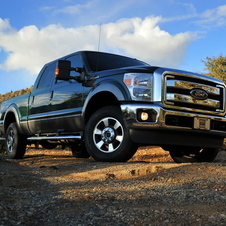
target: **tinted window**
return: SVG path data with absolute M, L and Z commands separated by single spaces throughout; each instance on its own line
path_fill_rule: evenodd
M 47 66 L 42 75 L 38 85 L 37 88 L 41 88 L 49 86 L 51 83 L 52 79 L 55 75 L 56 63 L 52 63 L 54 64 L 49 64 L 51 65 Z
M 149 65 L 145 63 L 135 59 L 122 56 L 118 55 L 111 54 L 98 52 L 85 52 L 85 56 L 87 60 L 90 67 L 91 71 L 100 71 L 119 68 L 125 67 L 136 66 L 147 66 Z
M 69 57 L 65 60 L 67 60 L 71 61 L 71 67 L 75 68 L 78 67 L 82 68 L 83 66 L 80 56 L 81 55 L 76 55 Z M 73 71 L 71 71 L 70 74 L 70 76 L 79 76 L 80 74 L 80 73 Z

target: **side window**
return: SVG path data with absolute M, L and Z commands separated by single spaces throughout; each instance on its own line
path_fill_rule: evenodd
M 42 75 L 40 79 L 39 83 L 37 87 L 38 89 L 41 88 L 49 86 L 51 83 L 52 79 L 55 75 L 56 63 L 52 63 L 54 64 L 49 64 L 51 65 L 47 66 Z
M 72 56 L 66 59 L 67 60 L 71 61 L 71 67 L 75 67 L 73 68 L 79 67 L 83 67 L 82 61 L 80 55 L 76 55 Z M 80 74 L 80 73 L 73 71 L 71 71 L 70 74 L 70 76 L 79 76 Z

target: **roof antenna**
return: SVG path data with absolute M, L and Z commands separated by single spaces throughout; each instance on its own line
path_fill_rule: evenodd
M 99 35 L 98 48 L 98 53 L 100 51 L 100 47 L 101 35 L 101 29 L 102 23 L 100 21 L 99 31 Z
M 101 27 L 102 25 L 100 21 L 99 34 L 98 48 L 97 61 L 96 67 L 96 71 L 98 71 L 99 61 L 99 54 L 100 48 L 101 34 Z

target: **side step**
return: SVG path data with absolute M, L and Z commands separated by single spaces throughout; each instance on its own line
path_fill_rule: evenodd
M 0 137 L 0 141 L 3 140 L 1 141 L 5 141 L 5 138 L 4 137 Z
M 67 140 L 69 139 L 80 140 L 83 138 L 80 136 L 38 136 L 34 137 L 28 137 L 27 140 Z

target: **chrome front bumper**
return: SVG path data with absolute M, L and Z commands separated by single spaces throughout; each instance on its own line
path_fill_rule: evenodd
M 220 116 L 206 115 L 197 113 L 167 110 L 158 105 L 138 104 L 122 104 L 121 109 L 123 114 L 124 120 L 127 126 L 127 128 L 135 130 L 157 130 L 174 131 L 178 131 L 198 133 L 204 133 L 210 135 L 214 135 L 222 137 L 226 137 L 226 118 Z M 150 121 L 142 121 L 139 117 L 140 112 L 149 112 L 151 119 Z

